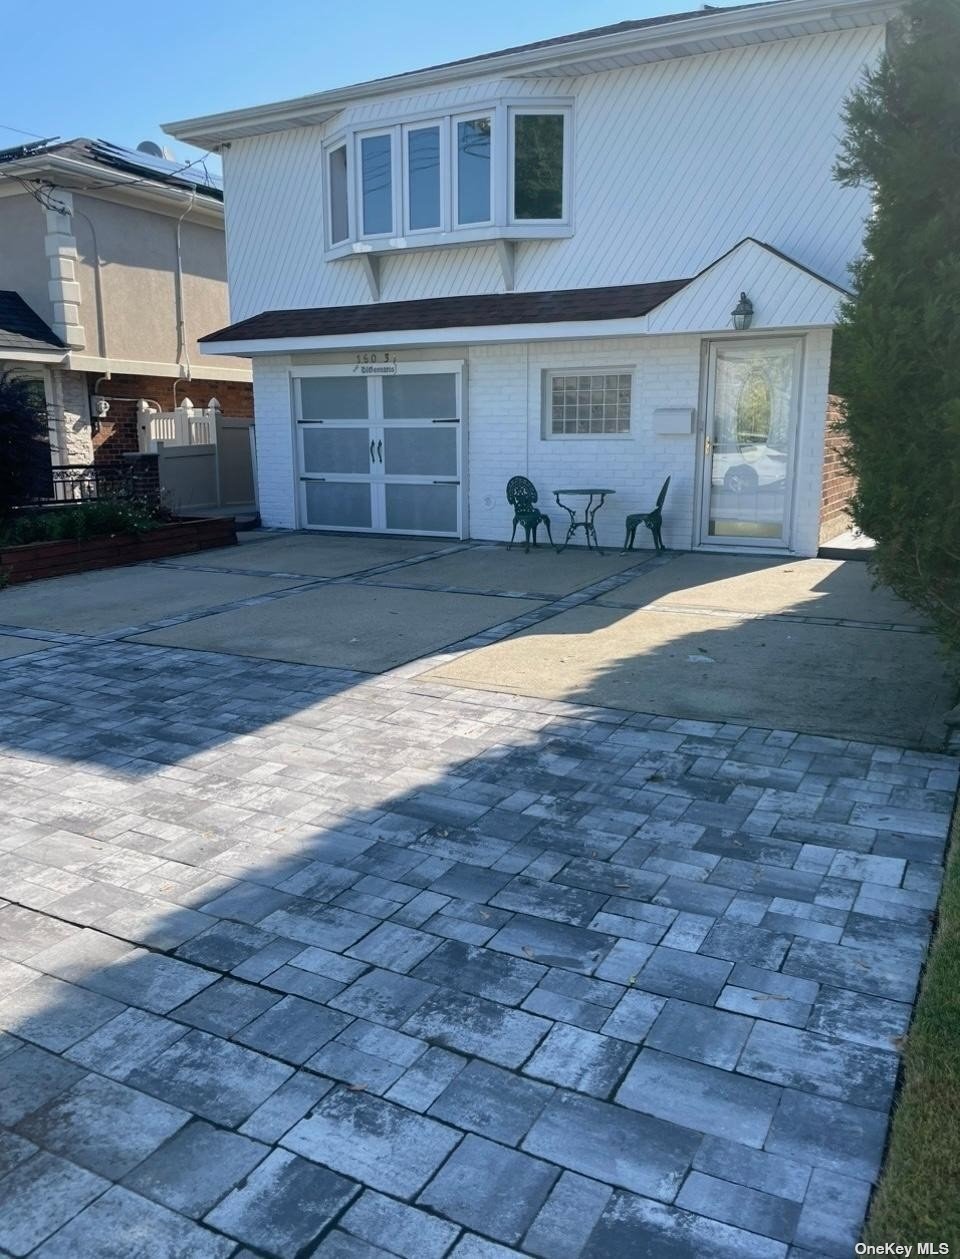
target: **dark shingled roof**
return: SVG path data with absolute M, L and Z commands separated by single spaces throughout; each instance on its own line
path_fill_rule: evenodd
M 64 344 L 16 291 L 0 291 L 0 351 L 11 350 L 46 351 L 66 348 Z
M 398 302 L 271 311 L 263 312 L 200 338 L 202 343 L 350 335 L 369 333 L 450 328 L 618 319 L 643 316 L 691 282 L 689 278 L 641 284 L 524 293 L 520 292 L 410 300 Z

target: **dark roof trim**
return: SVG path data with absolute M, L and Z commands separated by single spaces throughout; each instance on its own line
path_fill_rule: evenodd
M 38 351 L 65 350 L 66 346 L 16 291 L 0 291 L 0 351 Z
M 642 284 L 536 292 L 519 292 L 421 299 L 397 302 L 263 312 L 199 339 L 201 343 L 349 335 L 370 333 L 451 328 L 620 319 L 643 316 L 689 283 L 689 278 Z

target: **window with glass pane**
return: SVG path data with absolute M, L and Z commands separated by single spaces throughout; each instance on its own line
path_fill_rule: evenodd
M 408 190 L 408 216 L 410 230 L 440 227 L 441 223 L 440 144 L 440 129 L 438 125 L 408 130 L 407 137 Z
M 363 234 L 371 235 L 391 232 L 393 225 L 392 200 L 392 140 L 390 135 L 377 135 L 361 138 L 361 174 Z
M 330 217 L 329 238 L 332 245 L 347 239 L 349 233 L 348 212 L 347 149 L 344 145 L 330 151 L 328 159 L 329 191 L 329 211 Z
M 548 379 L 548 433 L 552 436 L 595 436 L 623 434 L 629 432 L 632 395 L 632 377 L 630 373 L 615 372 L 611 373 L 586 373 L 574 375 L 551 375 Z
M 514 120 L 514 218 L 520 220 L 561 220 L 563 215 L 564 115 L 555 114 L 516 114 Z
M 457 154 L 457 221 L 460 225 L 490 221 L 491 216 L 491 121 L 489 116 L 458 122 L 456 134 Z

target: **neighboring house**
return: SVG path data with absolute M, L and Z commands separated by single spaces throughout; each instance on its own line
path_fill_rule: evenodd
M 602 542 L 619 542 L 625 513 L 651 508 L 665 476 L 672 476 L 663 529 L 668 546 L 814 554 L 821 534 L 825 452 L 834 458 L 826 424 L 832 328 L 870 207 L 869 191 L 842 187 L 832 179 L 844 99 L 881 52 L 893 6 L 874 0 L 780 0 L 632 21 L 307 97 L 168 125 L 171 135 L 224 154 L 232 325 L 200 340 L 205 352 L 251 356 L 257 407 L 261 514 L 273 526 L 505 539 L 512 523 L 503 488 L 514 473 L 530 476 L 560 526 L 551 491 L 572 486 L 615 489 L 596 521 Z
M 196 338 L 228 317 L 222 193 L 220 183 L 195 164 L 179 164 L 98 141 L 79 139 L 67 142 L 42 142 L 0 151 L 0 368 L 31 378 L 49 407 L 52 464 L 110 467 L 138 449 L 138 404 L 142 399 L 159 412 L 171 412 L 187 398 L 202 407 L 214 396 L 226 414 L 252 417 L 251 371 L 246 360 L 207 356 Z

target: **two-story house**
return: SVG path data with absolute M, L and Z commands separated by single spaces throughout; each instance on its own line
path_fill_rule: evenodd
M 172 411 L 187 398 L 201 406 L 214 396 L 228 415 L 252 417 L 251 370 L 246 359 L 209 356 L 197 342 L 199 335 L 228 317 L 222 187 L 198 162 L 179 162 L 92 139 L 31 143 L 0 151 L 0 369 L 34 380 L 50 416 L 51 459 L 55 465 L 111 466 L 139 448 L 138 403 L 160 412 Z
M 832 177 L 846 96 L 882 51 L 893 6 L 876 0 L 778 0 L 622 23 L 293 100 L 168 125 L 171 134 L 224 155 L 232 325 L 201 339 L 204 351 L 251 357 L 257 406 L 260 501 L 264 522 L 273 526 L 503 539 L 511 532 L 504 483 L 518 472 L 532 479 L 547 510 L 555 489 L 597 487 L 617 491 L 596 519 L 602 543 L 620 541 L 624 514 L 650 508 L 665 477 L 672 476 L 663 532 L 670 547 L 816 553 L 820 527 L 832 330 L 871 203 L 868 191 L 841 187 Z

